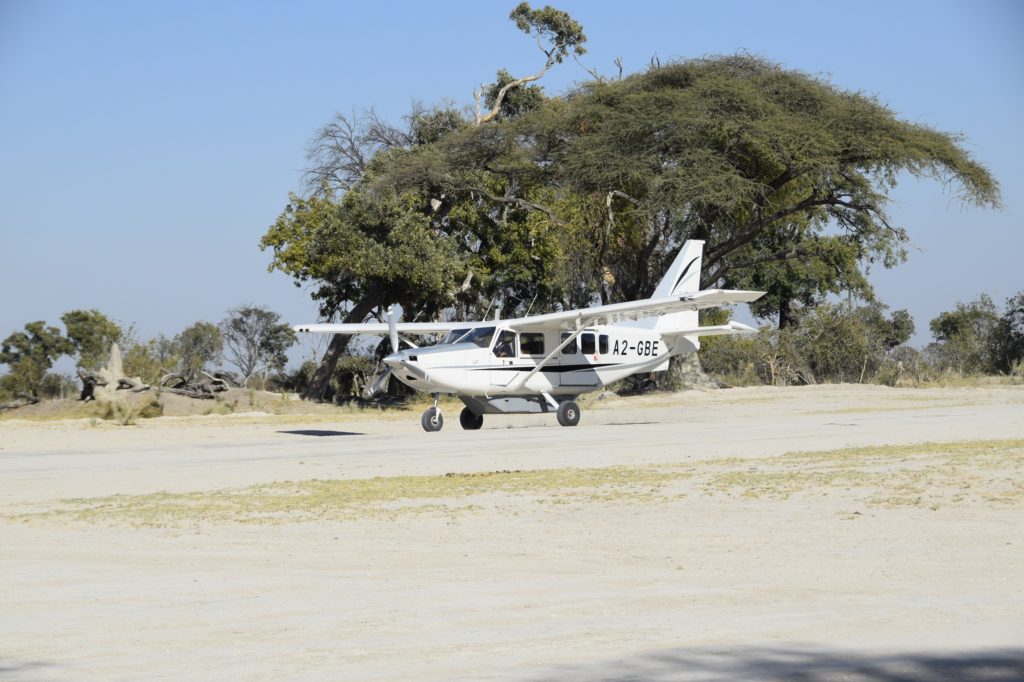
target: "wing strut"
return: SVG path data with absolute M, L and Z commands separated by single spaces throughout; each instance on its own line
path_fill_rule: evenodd
M 516 381 L 513 386 L 513 390 L 517 390 L 523 387 L 525 383 L 550 363 L 551 360 L 564 348 L 576 339 L 582 332 L 584 327 L 577 321 L 577 327 L 575 331 L 564 339 L 561 344 L 554 349 L 545 357 L 530 372 L 520 379 Z

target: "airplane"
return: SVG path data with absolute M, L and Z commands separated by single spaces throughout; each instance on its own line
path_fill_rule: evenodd
M 576 426 L 581 418 L 577 397 L 639 372 L 666 371 L 671 357 L 697 352 L 701 336 L 753 333 L 756 329 L 732 320 L 723 325 L 699 326 L 698 309 L 756 300 L 765 292 L 698 288 L 704 241 L 688 239 L 649 299 L 534 315 L 513 319 L 469 322 L 401 323 L 394 306 L 387 311 L 387 322 L 297 325 L 295 331 L 322 334 L 389 335 L 393 352 L 383 359 L 394 377 L 413 388 L 433 395 L 434 403 L 420 418 L 425 432 L 441 431 L 444 421 L 439 402 L 441 394 L 456 395 L 464 405 L 459 422 L 464 430 L 481 429 L 485 414 L 554 413 L 561 426 Z M 436 345 L 420 348 L 407 339 L 408 335 L 446 334 Z M 373 384 L 386 386 L 387 372 Z M 399 338 L 413 347 L 399 351 Z

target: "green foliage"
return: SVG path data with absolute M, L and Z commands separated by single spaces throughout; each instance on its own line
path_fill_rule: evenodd
M 532 214 L 559 234 L 552 253 L 589 271 L 579 275 L 592 293 L 609 302 L 648 296 L 685 238 L 705 239 L 704 285 L 756 286 L 770 293 L 757 307 L 759 316 L 779 315 L 783 325 L 796 315 L 796 307 L 817 305 L 830 294 L 849 291 L 869 301 L 872 293 L 863 270 L 874 262 L 890 267 L 904 260 L 907 233 L 887 220 L 888 195 L 900 174 L 936 179 L 960 189 L 963 201 L 982 206 L 999 206 L 998 184 L 961 146 L 959 137 L 900 120 L 877 100 L 755 57 L 740 55 L 682 61 L 615 81 L 590 81 L 564 97 L 544 98 L 538 90 L 531 93 L 529 105 L 480 126 L 459 126 L 434 142 L 381 158 L 376 185 L 438 199 L 447 220 L 465 220 L 468 210 L 503 227 L 508 208 Z M 573 289 L 562 289 L 564 303 Z
M 267 390 L 278 390 L 283 393 L 290 392 L 301 394 L 306 390 L 316 371 L 317 367 L 317 363 L 311 360 L 307 360 L 302 363 L 299 368 L 290 373 L 283 371 L 274 376 Z
M 177 369 L 180 360 L 173 340 L 161 335 L 144 343 L 131 343 L 123 354 L 123 369 L 126 375 L 130 377 L 138 376 L 146 383 L 154 386 L 158 385 L 160 378 L 166 373 Z
M 888 193 L 900 172 L 958 182 L 965 200 L 982 205 L 998 205 L 998 188 L 993 178 L 958 145 L 958 137 L 896 119 L 892 112 L 871 97 L 840 90 L 826 82 L 745 54 L 683 61 L 614 82 L 591 82 L 571 97 L 562 120 L 566 143 L 557 150 L 557 172 L 562 182 L 582 192 L 621 191 L 632 197 L 645 218 L 639 225 L 653 238 L 655 225 L 669 220 L 676 240 L 661 240 L 658 251 L 692 235 L 707 240 L 704 281 L 733 283 L 743 270 L 757 269 L 760 264 L 795 258 L 844 264 L 839 274 L 854 280 L 849 244 L 823 241 L 823 230 L 832 225 L 856 245 L 855 257 L 890 265 L 902 260 L 905 232 L 888 224 L 884 211 Z M 816 283 L 829 277 L 827 268 L 820 272 L 792 273 L 794 277 Z M 634 261 L 633 268 L 663 262 L 664 258 Z
M 1001 320 L 996 307 L 988 295 L 982 294 L 978 300 L 967 303 L 958 302 L 954 310 L 941 313 L 931 321 L 929 326 L 936 343 L 930 348 L 936 363 L 941 369 L 961 376 L 965 375 L 999 371 L 998 338 Z
M 995 339 L 993 345 L 995 363 L 999 371 L 1019 374 L 1024 360 L 1024 290 L 1006 300 L 1005 310 L 995 331 Z
M 825 303 L 801 313 L 798 325 L 779 330 L 763 329 L 758 335 L 714 337 L 703 340 L 699 358 L 704 369 L 727 385 L 786 385 L 820 382 L 878 382 L 894 385 L 905 377 L 921 380 L 921 370 L 918 353 L 901 345 L 913 335 L 913 323 L 906 311 L 900 310 L 887 317 L 880 305 L 868 305 L 852 309 L 844 305 Z
M 261 242 L 275 253 L 271 267 L 292 275 L 297 285 L 312 283 L 324 318 L 346 311 L 346 321 L 358 321 L 400 302 L 408 318 L 477 317 L 497 303 L 503 316 L 648 297 L 686 238 L 704 239 L 703 286 L 757 287 L 769 292 L 754 312 L 761 317 L 776 316 L 784 328 L 832 295 L 848 291 L 869 302 L 873 292 L 863 272 L 873 263 L 891 267 L 905 259 L 906 230 L 889 223 L 885 210 L 896 179 L 904 173 L 957 187 L 964 202 L 993 207 L 1000 203 L 997 181 L 963 147 L 961 137 L 903 121 L 876 99 L 746 54 L 681 61 L 614 81 L 598 78 L 563 96 L 547 97 L 538 86 L 523 87 L 567 56 L 583 53 L 583 28 L 563 11 L 520 4 L 510 16 L 519 28 L 536 37 L 548 60 L 538 75 L 515 79 L 503 69 L 481 94 L 492 111 L 470 123 L 452 106 L 413 110 L 407 131 L 382 122 L 373 112 L 353 119 L 340 117 L 320 131 L 310 151 L 314 197 L 295 197 Z M 862 359 L 856 374 L 835 353 L 818 356 L 826 374 L 855 378 L 871 371 Z M 899 344 L 895 321 L 888 340 L 851 349 L 849 357 L 870 355 Z M 820 318 L 822 328 L 843 327 L 847 320 Z M 331 374 L 323 370 L 312 382 L 322 390 Z M 328 363 L 344 349 L 336 340 L 327 352 Z M 809 364 L 793 371 L 811 373 Z
M 220 359 L 223 346 L 223 337 L 218 327 L 212 323 L 200 321 L 187 328 L 175 337 L 173 344 L 175 352 L 179 359 L 178 368 L 187 381 L 192 381 L 209 365 L 216 362 Z
M 49 372 L 44 376 L 39 388 L 38 397 L 45 399 L 66 399 L 79 396 L 80 391 L 79 382 L 69 374 Z
M 9 382 L 13 392 L 22 392 L 34 395 L 38 395 L 47 372 L 58 358 L 75 352 L 74 344 L 63 335 L 58 327 L 48 326 L 42 320 L 26 324 L 24 331 L 10 334 L 0 347 L 0 363 L 6 364 L 10 367 Z
M 249 305 L 245 305 L 230 309 L 228 317 L 221 322 L 220 329 L 224 342 L 226 359 L 240 369 L 244 386 L 255 373 L 283 369 L 288 359 L 285 351 L 296 342 L 295 332 L 286 324 L 281 323 L 279 315 L 267 309 Z
M 538 43 L 547 44 L 546 48 L 542 47 L 550 63 L 561 63 L 570 51 L 577 55 L 582 55 L 587 52 L 583 44 L 586 40 L 582 26 L 567 13 L 548 6 L 534 11 L 527 2 L 521 2 L 510 14 L 510 18 L 522 32 L 537 38 Z
M 361 398 L 364 387 L 372 380 L 376 372 L 376 364 L 372 357 L 357 355 L 345 355 L 340 358 L 336 366 L 331 384 L 334 402 L 342 404 L 354 399 Z
M 60 317 L 67 331 L 67 336 L 73 344 L 78 356 L 78 365 L 89 370 L 96 370 L 105 365 L 110 355 L 112 343 L 124 341 L 124 333 L 121 327 L 100 311 L 92 308 L 92 310 L 71 310 Z
M 318 285 L 313 294 L 324 317 L 330 318 L 348 301 L 370 298 L 377 307 L 398 302 L 408 311 L 435 314 L 452 302 L 456 283 L 467 271 L 456 249 L 456 243 L 432 229 L 426 206 L 415 195 L 386 192 L 372 194 L 360 189 L 350 189 L 339 202 L 320 195 L 305 199 L 292 195 L 290 204 L 262 239 L 260 247 L 273 249 L 272 267 L 293 276 L 297 285 L 312 281 Z

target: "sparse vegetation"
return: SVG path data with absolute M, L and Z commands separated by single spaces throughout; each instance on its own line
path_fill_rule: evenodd
M 850 495 L 866 506 L 935 508 L 965 504 L 1024 505 L 1024 439 L 848 448 L 825 451 L 791 453 L 780 457 L 713 459 L 673 465 L 625 466 L 584 469 L 573 468 L 360 479 L 296 481 L 257 485 L 242 489 L 62 500 L 57 510 L 5 517 L 24 522 L 75 522 L 164 526 L 198 523 L 272 523 L 349 520 L 370 516 L 391 518 L 410 513 L 470 513 L 478 509 L 500 507 L 511 497 L 549 504 L 658 502 L 690 495 L 725 495 L 767 500 L 784 499 L 804 493 Z

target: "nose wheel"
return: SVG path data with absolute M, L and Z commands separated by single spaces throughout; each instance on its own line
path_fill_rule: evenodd
M 440 408 L 436 407 L 431 407 L 424 412 L 421 418 L 421 424 L 424 430 L 428 432 L 433 432 L 440 431 L 443 425 L 443 417 Z
M 578 405 L 572 401 L 566 401 L 559 404 L 555 414 L 560 425 L 565 426 L 575 426 L 579 423 L 580 417 L 580 410 Z

